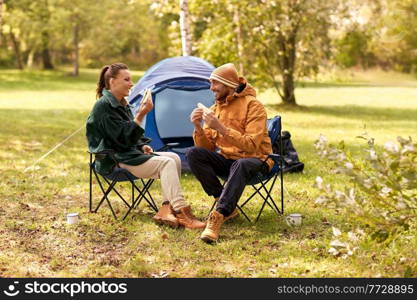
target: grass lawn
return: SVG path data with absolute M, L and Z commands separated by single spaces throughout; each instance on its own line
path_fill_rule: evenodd
M 295 92 L 300 108 L 290 109 L 278 105 L 278 96 L 271 90 L 261 93 L 259 97 L 266 105 L 269 117 L 282 114 L 284 130 L 291 131 L 293 142 L 305 166 L 303 174 L 285 174 L 285 214 L 298 212 L 304 215 L 303 226 L 296 228 L 287 226 L 283 217 L 278 217 L 268 208 L 257 224 L 250 224 L 241 216 L 223 225 L 219 242 L 215 245 L 208 245 L 199 240 L 199 232 L 187 230 L 176 230 L 154 224 L 151 219 L 152 213 L 144 204 L 125 221 L 115 221 L 109 210 L 103 209 L 96 214 L 88 214 L 88 157 L 83 129 L 29 172 L 22 172 L 64 138 L 83 126 L 95 99 L 95 82 L 99 70 L 82 70 L 79 78 L 71 77 L 63 71 L 44 72 L 34 71 L 0 70 L 0 170 L 2 177 L 0 184 L 0 277 L 290 277 L 388 277 L 417 276 L 417 233 L 416 225 L 387 245 L 378 243 L 366 236 L 359 243 L 354 255 L 344 258 L 328 254 L 333 226 L 345 232 L 355 229 L 357 225 L 345 213 L 318 206 L 314 202 L 319 193 L 312 186 L 316 177 L 321 176 L 327 182 L 343 187 L 345 178 L 330 173 L 331 164 L 320 159 L 316 153 L 313 144 L 320 134 L 326 135 L 329 141 L 335 143 L 344 140 L 348 149 L 357 155 L 365 143 L 355 137 L 366 131 L 381 145 L 399 136 L 417 138 L 417 80 L 406 75 L 366 72 L 358 73 L 346 82 L 326 81 L 306 84 Z M 182 177 L 183 189 L 197 216 L 205 217 L 212 203 L 191 174 L 184 173 Z M 67 225 L 65 215 L 69 212 L 79 212 L 82 220 L 76 225 Z M 254 217 L 261 201 L 254 201 L 248 212 Z M 159 182 L 151 189 L 157 200 L 161 200 Z M 135 81 L 144 73 L 134 72 Z

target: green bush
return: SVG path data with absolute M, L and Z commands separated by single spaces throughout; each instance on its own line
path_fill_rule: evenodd
M 375 147 L 374 139 L 366 136 L 359 137 L 368 141 L 367 153 L 365 159 L 352 157 L 345 149 L 343 141 L 336 145 L 329 145 L 325 137 L 321 136 L 315 143 L 315 147 L 321 157 L 335 163 L 334 173 L 344 174 L 349 179 L 343 191 L 324 183 L 322 177 L 317 177 L 315 185 L 322 193 L 316 200 L 316 203 L 340 209 L 345 209 L 348 217 L 352 223 L 360 222 L 361 226 L 368 229 L 373 238 L 382 241 L 395 234 L 409 228 L 411 222 L 415 222 L 417 214 L 417 143 L 413 143 L 411 137 L 407 139 L 397 137 L 398 143 L 390 142 L 386 143 L 382 149 Z

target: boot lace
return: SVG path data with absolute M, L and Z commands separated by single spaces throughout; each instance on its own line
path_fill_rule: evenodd
M 212 213 L 209 218 L 208 222 L 207 227 L 212 230 L 218 227 L 220 222 L 219 223 L 219 218 L 214 215 L 214 213 Z

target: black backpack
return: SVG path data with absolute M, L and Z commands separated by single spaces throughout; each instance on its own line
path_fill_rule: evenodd
M 304 168 L 304 163 L 300 162 L 298 156 L 297 152 L 292 143 L 291 138 L 291 134 L 287 131 L 282 131 L 281 135 L 283 148 L 282 150 L 284 162 L 283 171 L 292 173 L 295 172 L 302 172 Z M 280 147 L 278 139 L 272 144 L 273 153 L 280 154 Z

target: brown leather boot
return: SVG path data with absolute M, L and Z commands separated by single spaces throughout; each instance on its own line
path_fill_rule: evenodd
M 180 224 L 178 220 L 174 214 L 169 203 L 163 203 L 161 207 L 157 213 L 153 218 L 154 221 L 159 224 L 164 224 L 172 227 L 177 228 Z
M 224 218 L 225 219 L 223 215 L 217 211 L 212 211 L 209 216 L 209 217 L 206 228 L 205 229 L 202 233 L 200 237 L 204 242 L 210 243 L 218 240 L 219 235 L 221 226 L 224 222 Z
M 205 228 L 206 224 L 205 222 L 202 222 L 195 217 L 192 212 L 190 206 L 188 206 L 181 208 L 178 212 L 174 212 L 176 217 L 178 220 L 179 224 L 185 227 L 185 228 L 194 229 L 201 229 Z

